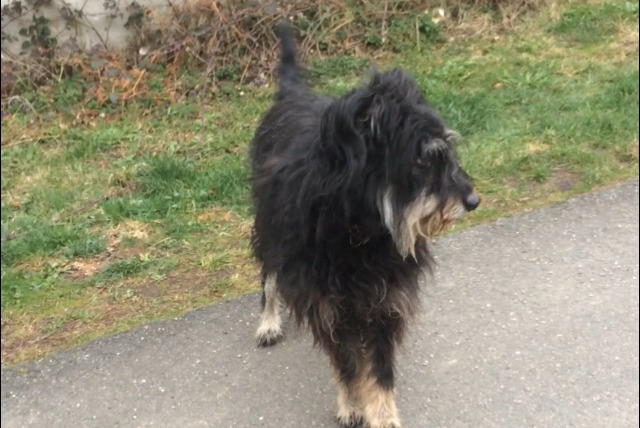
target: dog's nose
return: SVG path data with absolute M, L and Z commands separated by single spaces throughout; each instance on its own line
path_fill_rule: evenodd
M 472 192 L 472 193 L 468 195 L 464 201 L 464 205 L 467 211 L 472 211 L 476 209 L 480 203 L 480 199 L 478 195 L 474 192 Z

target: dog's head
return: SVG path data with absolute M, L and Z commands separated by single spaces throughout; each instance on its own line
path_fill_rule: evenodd
M 459 137 L 457 133 L 447 128 L 437 114 L 427 103 L 414 81 L 399 69 L 384 73 L 376 73 L 367 86 L 338 100 L 327 109 L 322 119 L 321 144 L 323 150 L 346 164 L 349 176 L 345 180 L 358 183 L 354 186 L 363 190 L 365 201 L 376 207 L 380 219 L 393 238 L 401 257 L 414 256 L 417 238 L 433 235 L 478 206 L 480 201 L 467 174 L 460 166 L 454 150 L 454 142 Z

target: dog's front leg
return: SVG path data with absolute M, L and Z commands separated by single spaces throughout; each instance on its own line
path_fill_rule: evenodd
M 338 395 L 337 402 L 337 418 L 341 427 L 348 428 L 354 427 L 361 423 L 363 419 L 363 409 L 355 390 L 352 382 L 346 382 L 340 372 L 336 370 L 334 373 L 334 382 L 335 380 Z
M 362 367 L 362 355 L 359 336 L 352 331 L 348 330 L 333 331 L 335 336 L 327 336 L 323 342 L 329 354 L 333 368 L 333 377 L 337 390 L 337 418 L 341 427 L 350 428 L 357 426 L 363 421 L 363 408 L 358 395 L 357 380 L 361 377 L 357 374 Z M 339 338 L 336 342 L 335 338 Z
M 394 324 L 392 320 L 388 323 L 382 322 L 380 326 L 370 331 L 374 334 L 364 344 L 363 357 L 364 363 L 359 378 L 356 383 L 357 387 L 357 394 L 363 407 L 365 426 L 369 428 L 399 428 L 401 425 L 395 401 L 394 373 L 395 331 L 389 327 Z
M 263 282 L 262 312 L 260 325 L 256 333 L 256 338 L 259 346 L 270 346 L 276 344 L 283 336 L 282 323 L 279 311 L 281 305 L 278 295 L 276 274 L 267 274 Z

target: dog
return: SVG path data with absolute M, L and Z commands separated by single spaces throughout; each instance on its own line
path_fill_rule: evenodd
M 385 72 L 375 71 L 367 84 L 336 99 L 312 94 L 305 81 L 303 68 L 298 64 L 294 31 L 288 24 L 279 24 L 276 28 L 281 50 L 278 87 L 274 102 L 257 128 L 250 150 L 252 196 L 255 216 L 251 241 L 253 254 L 261 265 L 263 290 L 261 322 L 256 334 L 259 346 L 273 345 L 283 337 L 280 312 L 281 304 L 288 307 L 297 323 L 310 327 L 314 340 L 329 356 L 337 389 L 337 420 L 342 427 L 400 428 L 395 399 L 394 356 L 410 321 L 418 308 L 419 285 L 424 274 L 432 269 L 433 263 L 426 240 L 478 206 L 480 201 L 466 172 L 460 166 L 453 147 L 458 134 L 447 127 L 426 101 L 414 80 L 400 68 Z

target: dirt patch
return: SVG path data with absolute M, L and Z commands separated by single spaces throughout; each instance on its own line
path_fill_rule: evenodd
M 639 158 L 639 142 L 637 141 L 633 144 L 629 152 L 630 156 L 635 160 L 637 161 Z
M 136 290 L 139 295 L 144 298 L 157 298 L 162 296 L 162 289 L 154 282 L 145 282 Z
M 625 25 L 619 27 L 616 40 L 610 44 L 609 49 L 613 52 L 617 52 L 624 57 L 629 56 L 633 54 L 637 55 L 639 48 L 639 31 L 636 21 L 636 25 L 630 27 Z
M 142 247 L 128 247 L 124 248 L 116 247 L 110 247 L 107 251 L 92 258 L 78 258 L 62 266 L 64 274 L 70 279 L 76 281 L 81 281 L 92 277 L 97 274 L 115 261 L 128 260 L 139 257 L 146 252 Z
M 196 220 L 200 223 L 221 223 L 219 222 L 227 223 L 232 221 L 239 224 L 242 220 L 237 214 L 229 210 L 222 207 L 212 207 L 205 210 L 201 213 L 196 216 Z
M 527 143 L 526 148 L 526 152 L 529 154 L 538 154 L 543 153 L 549 150 L 549 145 L 545 144 L 546 143 L 537 142 L 533 142 Z
M 148 281 L 135 288 L 135 292 L 145 298 L 159 298 L 168 297 L 185 294 L 202 294 L 213 297 L 222 297 L 223 295 L 220 285 L 228 281 L 233 272 L 229 269 L 223 268 L 212 273 L 195 270 L 181 269 L 173 272 L 165 278 L 159 281 Z
M 64 274 L 74 281 L 80 281 L 94 276 L 115 261 L 124 260 L 140 257 L 144 254 L 150 251 L 139 245 L 128 247 L 121 244 L 124 239 L 134 239 L 143 243 L 148 240 L 151 233 L 151 229 L 149 225 L 140 222 L 129 220 L 107 231 L 106 235 L 107 249 L 106 251 L 91 258 L 78 258 L 63 265 Z
M 542 183 L 534 182 L 521 183 L 516 178 L 506 178 L 502 180 L 504 188 L 503 193 L 506 199 L 501 201 L 495 200 L 492 205 L 488 197 L 483 198 L 483 205 L 496 207 L 501 209 L 509 207 L 511 203 L 515 202 L 520 203 L 528 203 L 534 200 L 548 197 L 553 194 L 568 192 L 574 190 L 580 183 L 580 179 L 578 175 L 566 169 L 558 168 L 552 171 L 548 179 Z
M 551 176 L 547 182 L 547 187 L 553 191 L 557 191 L 564 192 L 572 190 L 578 185 L 580 181 L 577 175 L 568 170 L 562 169 L 557 169 L 553 171 Z
M 112 250 L 111 255 L 111 259 L 118 260 L 128 260 L 134 258 L 139 257 L 144 254 L 145 254 L 145 249 L 141 247 L 135 246 L 134 247 L 116 248 Z M 146 253 L 150 253 L 147 249 Z
M 101 271 L 105 266 L 109 264 L 109 254 L 103 254 L 99 256 L 91 259 L 77 259 L 70 262 L 66 267 L 65 274 L 71 279 L 75 281 L 79 281 L 92 276 Z
M 107 239 L 110 247 L 113 247 L 119 244 L 123 239 L 130 238 L 143 241 L 147 240 L 150 234 L 151 230 L 150 226 L 147 224 L 133 220 L 128 220 L 119 224 L 111 229 L 107 232 Z
M 12 313 L 2 319 L 2 361 L 3 365 L 11 361 L 27 359 L 37 355 L 49 352 L 54 347 L 60 344 L 60 339 L 57 339 L 58 327 L 54 325 L 55 321 L 50 317 L 40 318 L 28 323 L 24 323 L 20 316 L 13 316 L 17 314 Z

